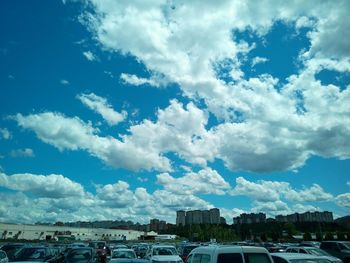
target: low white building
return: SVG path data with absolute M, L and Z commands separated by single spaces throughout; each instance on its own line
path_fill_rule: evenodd
M 79 240 L 83 241 L 94 240 L 138 240 L 140 237 L 145 235 L 145 232 L 132 230 L 104 229 L 100 228 L 81 228 L 61 226 L 35 225 L 24 225 L 12 224 L 0 223 L 0 239 L 39 240 Z

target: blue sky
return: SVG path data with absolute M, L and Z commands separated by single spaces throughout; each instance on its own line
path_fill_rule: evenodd
M 350 206 L 350 85 L 350 43 L 344 36 L 348 35 L 350 27 L 346 12 L 350 7 L 348 1 L 311 1 L 302 5 L 294 1 L 282 4 L 278 1 L 223 1 L 219 3 L 210 1 L 89 1 L 2 1 L 0 11 L 0 193 L 0 221 L 22 223 L 88 220 L 128 220 L 144 223 L 155 217 L 175 223 L 176 210 L 218 207 L 229 224 L 232 218 L 244 212 L 263 212 L 270 216 L 309 211 L 332 211 L 335 218 L 348 215 Z

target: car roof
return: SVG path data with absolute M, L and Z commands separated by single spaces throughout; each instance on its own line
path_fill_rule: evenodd
M 152 248 L 175 248 L 175 246 L 171 245 L 153 245 Z
M 270 253 L 271 256 L 275 256 L 280 257 L 286 259 L 314 259 L 321 258 L 321 257 L 313 255 L 300 253 Z
M 239 252 L 261 253 L 265 253 L 267 252 L 266 248 L 261 247 L 247 246 L 224 245 L 213 245 L 211 246 L 204 246 L 198 247 L 191 251 L 194 253 L 200 252 L 204 252 L 213 251 L 220 253 L 235 252 L 241 253 Z

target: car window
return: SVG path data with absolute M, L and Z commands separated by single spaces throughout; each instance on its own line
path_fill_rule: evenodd
M 196 254 L 193 256 L 192 263 L 200 263 L 201 258 L 201 254 Z
M 263 253 L 245 253 L 245 259 L 246 263 L 271 263 L 271 261 L 267 254 Z
M 281 258 L 277 256 L 272 256 L 274 263 L 288 263 L 286 260 Z
M 221 253 L 223 254 L 219 254 L 218 257 L 217 263 L 242 263 L 243 261 L 242 255 L 239 253 Z
M 201 259 L 200 263 L 210 263 L 211 259 L 210 255 L 206 254 L 203 254 L 201 258 Z
M 341 249 L 350 249 L 350 245 L 346 243 L 339 243 L 340 250 Z
M 186 263 L 190 263 L 192 258 L 193 254 L 192 254 L 188 256 L 186 260 Z

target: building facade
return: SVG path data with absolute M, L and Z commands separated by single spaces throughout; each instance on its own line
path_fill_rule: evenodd
M 116 240 L 120 241 L 125 240 L 138 240 L 142 236 L 146 234 L 145 232 L 132 230 L 107 229 L 95 228 L 80 228 L 61 226 L 35 225 L 24 225 L 10 224 L 0 223 L 0 238 L 6 240 L 6 239 L 29 240 L 75 240 L 87 241 L 94 240 Z
M 198 210 L 182 211 L 184 210 L 177 211 L 176 224 L 178 226 L 183 225 L 181 226 L 196 224 L 219 224 L 223 221 L 220 218 L 220 211 L 217 207 L 209 210 Z
M 280 215 L 276 216 L 276 221 L 281 222 L 290 222 L 294 223 L 299 222 L 333 222 L 333 216 L 332 212 L 325 211 L 323 212 L 316 211 L 314 212 L 307 212 L 299 214 L 300 213 L 296 213 L 288 215 Z
M 241 216 L 235 217 L 233 219 L 233 224 L 244 224 L 261 223 L 265 223 L 266 221 L 266 214 L 262 213 L 252 213 L 248 214 L 245 213 L 241 214 L 239 215 Z

